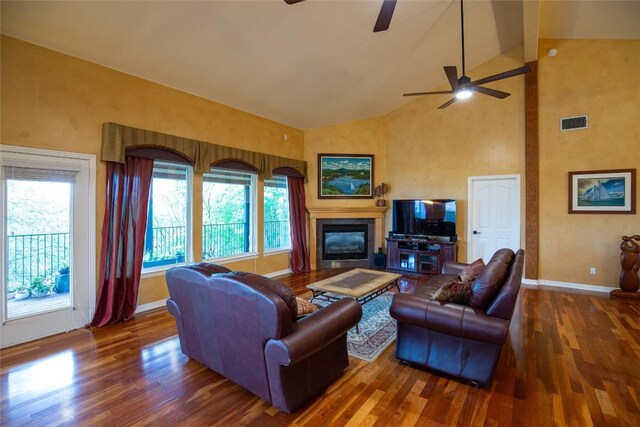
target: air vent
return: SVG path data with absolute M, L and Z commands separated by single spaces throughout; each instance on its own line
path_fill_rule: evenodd
M 560 122 L 561 126 L 560 131 L 567 131 L 584 129 L 588 129 L 588 118 L 587 114 L 582 116 L 578 116 L 565 118 L 561 118 Z

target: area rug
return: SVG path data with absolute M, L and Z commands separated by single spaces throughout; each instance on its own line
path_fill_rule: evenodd
M 347 335 L 347 346 L 349 355 L 369 362 L 374 361 L 391 343 L 395 341 L 397 328 L 396 321 L 389 314 L 389 308 L 393 295 L 391 292 L 387 292 L 382 295 L 368 302 L 362 306 L 363 314 L 358 326 L 359 332 L 358 334 L 355 327 L 350 330 Z M 327 304 L 326 302 L 314 301 L 317 305 L 323 306 Z

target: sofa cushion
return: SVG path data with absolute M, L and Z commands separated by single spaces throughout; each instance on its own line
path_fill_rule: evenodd
M 509 249 L 499 249 L 494 255 L 488 264 L 480 272 L 473 283 L 471 290 L 471 294 L 467 305 L 471 307 L 486 310 L 497 294 L 504 283 L 514 256 L 514 252 Z
M 418 284 L 415 289 L 414 294 L 425 298 L 433 298 L 434 293 L 441 287 L 446 283 L 450 281 L 459 281 L 459 277 L 457 275 L 447 274 L 433 275 L 425 284 Z
M 297 307 L 297 316 L 300 317 L 308 315 L 313 313 L 319 309 L 319 307 L 312 303 L 302 298 L 296 297 Z
M 465 305 L 469 299 L 472 283 L 468 282 L 456 281 L 452 280 L 445 283 L 437 290 L 433 296 L 433 299 L 446 302 L 450 302 Z
M 475 280 L 479 273 L 485 266 L 484 260 L 480 258 L 470 263 L 472 264 L 467 265 L 460 275 L 460 280 L 463 282 L 472 282 Z

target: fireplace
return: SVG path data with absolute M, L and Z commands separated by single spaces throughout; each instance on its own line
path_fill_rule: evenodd
M 322 235 L 322 243 L 323 247 L 322 254 L 322 260 L 328 260 L 359 259 L 367 259 L 368 253 L 368 228 L 366 224 L 330 225 L 326 224 L 323 228 Z
M 371 266 L 374 249 L 375 220 L 371 219 L 325 219 L 317 221 L 316 249 L 317 253 L 316 263 L 318 268 L 332 268 L 355 267 L 367 268 Z

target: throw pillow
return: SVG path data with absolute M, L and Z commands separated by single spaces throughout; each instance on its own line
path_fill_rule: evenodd
M 473 282 L 478 275 L 481 270 L 485 267 L 484 261 L 481 259 L 477 259 L 467 266 L 460 275 L 460 280 L 463 282 Z
M 446 302 L 451 302 L 465 305 L 469 298 L 471 292 L 472 282 L 448 281 L 441 286 L 433 295 L 434 299 Z
M 319 307 L 312 303 L 302 298 L 296 297 L 297 307 L 297 316 L 300 317 L 305 316 L 311 314 L 319 309 Z

